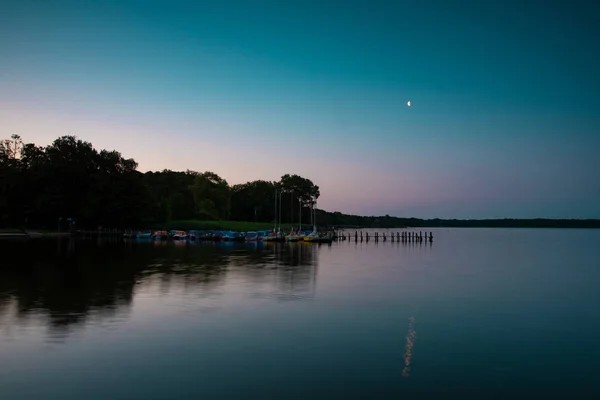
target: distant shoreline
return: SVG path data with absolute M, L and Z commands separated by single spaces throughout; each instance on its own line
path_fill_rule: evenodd
M 498 219 L 436 219 L 402 218 L 387 216 L 356 216 L 344 215 L 336 217 L 333 213 L 324 213 L 325 219 L 328 225 L 343 228 L 396 228 L 400 227 L 417 228 L 578 228 L 595 229 L 600 228 L 600 219 L 548 219 L 544 218 L 526 219 L 516 219 L 512 218 Z M 338 223 L 345 219 L 348 223 Z

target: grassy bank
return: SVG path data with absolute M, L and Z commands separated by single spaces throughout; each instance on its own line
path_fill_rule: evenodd
M 246 232 L 248 231 L 267 230 L 273 228 L 273 223 L 240 221 L 211 221 L 189 220 L 183 220 L 179 221 L 173 221 L 166 223 L 157 225 L 156 228 L 164 227 L 168 229 L 176 229 L 189 230 L 193 229 L 204 230 L 230 230 Z M 288 230 L 292 227 L 288 224 L 282 224 L 282 230 Z
M 23 233 L 23 230 L 15 228 L 0 228 L 0 233 L 6 233 L 4 234 L 15 233 Z
M 61 237 L 68 236 L 71 234 L 67 232 L 60 232 L 44 230 L 29 230 L 25 231 L 17 229 L 7 228 L 2 228 L 0 231 L 0 239 L 30 239 L 52 237 Z
M 12 228 L 0 228 L 0 235 L 1 233 L 8 234 L 44 234 L 55 234 L 57 233 L 57 229 L 31 228 L 24 229 Z M 64 228 L 61 233 L 65 233 L 66 231 Z

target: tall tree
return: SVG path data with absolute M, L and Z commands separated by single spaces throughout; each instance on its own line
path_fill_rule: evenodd
M 262 180 L 257 180 L 243 184 L 233 185 L 231 192 L 231 216 L 234 220 L 245 221 L 252 221 L 263 222 L 272 221 L 274 217 L 274 199 L 275 183 Z
M 313 206 L 320 195 L 319 187 L 313 183 L 310 179 L 305 178 L 295 174 L 294 175 L 284 174 L 279 181 L 279 185 L 284 194 L 283 202 L 290 207 L 283 207 L 290 211 L 285 218 L 292 224 L 297 218 L 294 210 L 297 210 L 298 205 L 303 208 Z M 307 221 L 304 217 L 303 221 Z
M 216 174 L 212 172 L 204 172 L 195 176 L 191 189 L 193 194 L 197 214 L 201 217 L 208 217 L 214 219 L 229 219 L 231 195 L 230 188 L 227 182 Z
M 22 204 L 21 200 L 22 194 L 22 186 L 23 182 L 22 175 L 20 156 L 23 145 L 23 143 L 19 135 L 14 134 L 8 139 L 0 141 L 0 223 L 7 224 L 22 224 Z

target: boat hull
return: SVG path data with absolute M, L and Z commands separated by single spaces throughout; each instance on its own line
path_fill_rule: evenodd
M 315 237 L 306 236 L 308 237 L 304 237 L 304 242 L 309 242 L 318 243 L 320 239 L 321 238 Z
M 285 237 L 269 236 L 270 237 L 265 237 L 263 240 L 267 242 L 283 242 L 285 241 Z

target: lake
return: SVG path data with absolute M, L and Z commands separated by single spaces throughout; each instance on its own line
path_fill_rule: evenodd
M 437 229 L 432 243 L 363 242 L 255 244 L 72 240 L 0 241 L 0 397 L 4 399 L 284 399 L 513 398 L 517 395 L 567 396 L 580 399 L 600 397 L 600 244 L 600 230 L 506 229 Z

